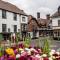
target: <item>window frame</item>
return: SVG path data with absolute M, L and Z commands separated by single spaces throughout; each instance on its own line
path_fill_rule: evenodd
M 25 22 L 26 21 L 24 16 L 23 18 L 22 16 L 22 22 Z
M 17 20 L 17 14 L 15 13 L 13 13 L 13 18 L 16 22 Z
M 17 30 L 17 25 L 14 25 L 14 31 L 16 34 Z
M 2 10 L 2 18 L 5 19 L 7 18 L 6 10 Z
M 7 24 L 3 24 L 2 25 L 2 32 L 7 32 Z M 4 25 L 6 26 L 4 27 L 3 28 Z

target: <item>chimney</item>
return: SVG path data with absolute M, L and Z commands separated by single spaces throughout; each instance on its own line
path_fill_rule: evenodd
M 47 14 L 46 17 L 47 20 L 50 20 L 50 14 Z
M 58 13 L 60 16 L 60 5 L 58 8 Z
M 40 12 L 37 12 L 37 18 L 40 18 Z

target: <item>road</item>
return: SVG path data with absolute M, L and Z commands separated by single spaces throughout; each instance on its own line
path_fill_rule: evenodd
M 53 49 L 58 50 L 58 48 L 60 52 L 60 41 L 55 40 L 51 40 L 50 44 L 50 48 Z M 39 44 L 39 43 L 40 42 L 37 43 L 38 42 L 34 40 L 32 40 L 31 45 L 33 46 L 37 45 L 36 44 L 42 45 L 42 43 L 41 41 L 40 44 Z
M 60 41 L 57 41 L 56 40 L 52 41 L 52 43 L 51 48 L 56 50 L 60 49 Z

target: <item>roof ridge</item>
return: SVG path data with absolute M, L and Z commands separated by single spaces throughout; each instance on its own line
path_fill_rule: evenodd
M 0 9 L 3 9 L 8 11 L 13 12 L 20 14 L 27 15 L 24 11 L 20 11 L 22 10 L 15 5 L 11 3 L 1 0 L 0 1 Z

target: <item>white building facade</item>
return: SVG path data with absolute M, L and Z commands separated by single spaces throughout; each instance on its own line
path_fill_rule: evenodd
M 53 14 L 51 18 L 52 22 L 52 26 L 53 34 L 54 38 L 56 38 L 60 37 L 60 7 L 59 5 L 58 10 L 55 14 Z
M 10 3 L 2 1 L 3 0 L 0 0 L 0 34 L 2 34 L 3 35 L 5 39 L 9 37 L 11 34 L 12 33 L 20 33 L 21 31 L 21 27 L 22 19 L 22 15 L 25 19 L 26 20 L 27 19 L 26 16 L 25 12 L 14 5 Z M 27 21 L 24 21 L 24 23 L 27 23 Z
M 26 15 L 21 15 L 21 34 L 22 40 L 23 38 L 28 36 L 28 30 L 27 32 L 28 26 L 27 27 L 28 21 L 28 16 Z

